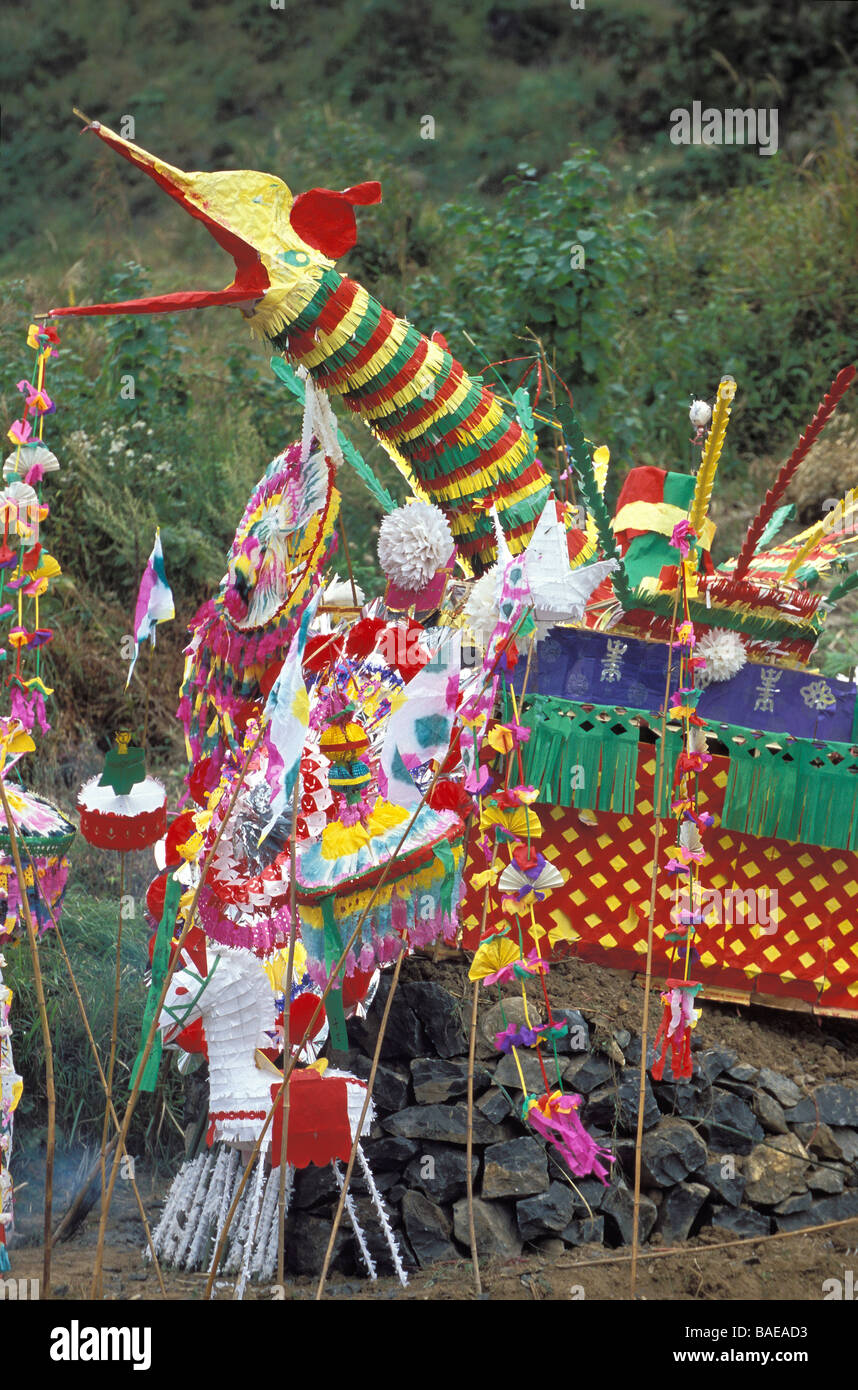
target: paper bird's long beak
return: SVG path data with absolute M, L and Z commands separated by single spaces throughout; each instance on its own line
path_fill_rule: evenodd
M 150 177 L 192 216 L 204 224 L 214 239 L 233 259 L 236 271 L 233 281 L 227 288 L 217 291 L 182 291 L 118 303 L 51 308 L 49 316 L 97 316 L 133 313 L 161 313 L 219 305 L 251 303 L 261 298 L 270 287 L 270 280 L 257 249 L 229 226 L 226 219 L 218 215 L 214 205 L 221 202 L 226 209 L 240 209 L 240 200 L 221 196 L 230 183 L 242 176 L 229 173 L 211 175 L 187 173 L 163 162 L 95 120 L 85 127 Z

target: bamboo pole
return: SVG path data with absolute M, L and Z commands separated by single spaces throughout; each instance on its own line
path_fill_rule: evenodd
M 479 995 L 479 981 L 474 981 L 470 1027 L 468 1067 L 466 1157 L 466 1174 L 469 1236 L 476 1294 L 479 1298 L 482 1293 L 482 1288 L 475 1228 L 472 1162 L 473 1148 L 474 1078 L 476 1037 Z
M 635 1299 L 639 1240 L 639 1219 L 643 1125 L 647 1062 L 648 1021 L 652 970 L 652 954 L 656 900 L 659 869 L 659 854 L 662 818 L 659 810 L 663 794 L 666 754 L 666 730 L 672 668 L 673 641 L 680 595 L 680 558 L 677 573 L 677 586 L 671 619 L 664 703 L 662 716 L 658 764 L 658 784 L 655 799 L 655 826 L 650 901 L 648 918 L 644 997 L 641 1033 L 641 1053 L 639 1075 L 638 1109 L 635 1144 L 635 1160 L 632 1245 L 630 1279 L 630 1298 Z
M 756 1246 L 762 1243 L 791 1239 L 802 1236 L 814 1236 L 823 1231 L 841 1228 L 858 1223 L 858 1215 L 835 1221 L 812 1226 L 719 1242 L 711 1245 L 692 1245 L 688 1243 L 649 1251 L 646 1257 L 648 1261 L 680 1255 L 695 1258 L 709 1254 L 719 1254 L 726 1249 L 744 1246 Z M 568 1263 L 563 1261 L 563 1268 L 588 1268 L 601 1267 L 610 1263 L 627 1263 L 633 1258 L 629 1253 L 604 1255 L 593 1259 Z
M 367 1092 L 353 1138 L 348 1164 L 341 1190 L 316 1294 L 316 1302 L 321 1300 L 343 1213 L 354 1166 L 358 1146 L 371 1099 L 387 1025 L 394 997 L 399 981 L 402 964 L 407 951 L 407 944 L 403 941 L 396 963 L 378 1034 L 367 1085 Z
M 44 1226 L 43 1271 L 41 1297 L 50 1298 L 51 1280 L 53 1175 L 56 1138 L 56 1100 L 53 1047 L 47 1013 L 37 936 L 33 922 L 21 860 L 17 834 L 9 806 L 4 777 L 0 769 L 0 797 L 7 825 L 24 920 L 31 954 L 35 986 L 45 1057 L 45 1071 L 48 1106 L 48 1125 L 45 1166 Z

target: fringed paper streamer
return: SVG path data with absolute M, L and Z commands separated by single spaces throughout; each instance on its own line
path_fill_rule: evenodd
M 666 990 L 662 993 L 663 1015 L 654 1042 L 655 1050 L 661 1045 L 661 1051 L 650 1069 L 654 1080 L 660 1081 L 663 1076 L 668 1047 L 671 1051 L 672 1074 L 674 1080 L 691 1079 L 693 1068 L 691 1052 L 691 1031 L 699 1013 L 693 1008 L 695 996 L 702 986 L 698 982 L 683 980 L 667 979 Z
M 376 1281 L 378 1276 L 375 1264 L 366 1242 L 366 1238 L 358 1218 L 351 1193 L 346 1193 L 344 1205 L 355 1235 L 361 1255 L 371 1280 Z M 335 1160 L 332 1165 L 340 1193 L 344 1185 L 344 1179 L 339 1162 Z
M 341 393 L 345 406 L 362 417 L 417 493 L 441 506 L 447 514 L 462 559 L 480 573 L 495 560 L 495 537 L 482 512 L 473 508 L 472 502 L 493 497 L 510 543 L 518 549 L 530 536 L 549 490 L 549 479 L 535 459 L 533 444 L 516 419 L 479 380 L 470 378 L 446 350 L 385 310 L 369 295 L 353 295 L 349 309 L 340 317 L 339 308 L 326 320 L 331 300 L 340 295 L 341 283 L 324 277 L 318 291 L 294 325 L 284 326 L 271 338 L 276 348 L 308 369 L 324 391 Z M 346 327 L 351 321 L 352 331 L 345 340 Z
M 239 1273 L 234 1292 L 234 1298 L 238 1301 L 243 1299 L 250 1271 L 251 1261 L 255 1246 L 263 1201 L 265 1178 L 265 1161 L 261 1151 L 257 1159 L 252 1196 L 248 1205 L 247 1234 L 244 1242 Z
M 561 400 L 557 407 L 557 414 L 570 449 L 570 457 L 587 511 L 594 522 L 598 539 L 604 558 L 616 560 L 618 567 L 611 577 L 614 593 L 623 608 L 629 608 L 631 596 L 621 554 L 612 528 L 610 515 L 598 483 L 598 479 L 586 440 L 577 416 L 565 400 Z
M 193 1205 L 198 1184 L 204 1180 L 210 1158 L 209 1154 L 202 1154 L 183 1166 L 174 1182 L 162 1220 L 156 1230 L 155 1247 L 159 1257 L 172 1264 L 179 1264 L 178 1254 L 188 1228 L 188 1219 Z
M 300 444 L 292 444 L 272 461 L 250 498 L 234 538 L 229 557 L 229 570 L 219 593 L 203 605 L 191 622 L 178 716 L 184 727 L 191 762 L 211 755 L 213 782 L 228 751 L 239 748 L 237 731 L 263 698 L 260 683 L 268 671 L 283 661 L 303 609 L 331 547 L 341 496 L 333 484 L 333 464 L 329 464 L 327 493 L 320 509 L 301 528 L 295 549 L 278 565 L 278 535 L 285 505 L 294 514 L 296 490 L 306 483 L 306 466 L 315 460 L 302 461 Z
M 596 486 L 601 496 L 604 497 L 610 459 L 610 452 L 607 446 L 599 446 L 593 454 L 593 472 Z M 594 547 L 598 539 L 598 533 L 594 517 L 588 513 L 585 524 L 587 541 Z
M 689 596 L 688 609 L 691 620 L 696 624 L 729 628 L 748 636 L 771 642 L 789 641 L 809 643 L 800 663 L 805 663 L 823 625 L 819 611 L 822 595 L 795 588 L 781 588 L 773 583 L 736 580 L 729 573 L 698 577 L 700 597 Z M 659 629 L 658 636 L 666 640 L 673 603 L 672 594 L 651 585 L 642 586 L 631 595 L 630 604 L 633 619 L 637 617 L 633 610 L 640 609 L 657 614 L 667 621 L 667 626 Z M 619 634 L 627 629 L 626 621 L 620 620 L 615 629 Z
M 719 463 L 731 411 L 731 405 L 736 393 L 736 384 L 732 377 L 724 377 L 719 384 L 713 415 L 697 475 L 695 490 L 689 514 L 690 523 L 698 536 L 702 534 L 703 528 L 707 520 L 716 471 Z
M 199 1222 L 187 1258 L 186 1267 L 190 1269 L 199 1269 L 203 1267 L 207 1259 L 209 1241 L 218 1216 L 228 1164 L 228 1150 L 221 1146 L 215 1155 L 212 1151 L 208 1166 L 211 1173 Z
M 607 1186 L 609 1171 L 604 1165 L 614 1162 L 611 1152 L 601 1147 L 584 1128 L 578 1112 L 582 1099 L 580 1095 L 556 1092 L 531 1099 L 525 1115 L 528 1124 L 557 1149 L 567 1163 L 573 1175 L 577 1177 L 594 1176 Z
M 229 947 L 241 947 L 265 956 L 289 943 L 289 915 L 288 904 L 275 911 L 268 909 L 258 913 L 227 905 L 213 893 L 208 884 L 202 884 L 197 907 L 197 917 L 206 935 L 210 940 Z
M 152 972 L 144 1010 L 141 1031 L 141 1045 L 134 1063 L 129 1084 L 133 1088 L 141 1065 L 146 1041 L 153 1021 L 162 983 L 166 975 L 169 964 L 170 949 L 183 887 L 176 877 L 171 874 L 166 886 L 164 902 L 152 956 Z M 156 1089 L 163 1047 L 161 1032 L 156 1032 L 151 1050 L 141 1077 L 139 1090 L 151 1093 Z
M 800 437 L 795 449 L 778 474 L 759 511 L 749 528 L 737 559 L 734 573 L 739 579 L 747 572 L 767 524 L 794 477 L 800 465 L 818 438 L 854 379 L 856 370 L 851 364 L 839 372 L 819 406 L 810 424 Z
M 200 1224 L 207 1194 L 209 1182 L 213 1173 L 214 1165 L 208 1156 L 207 1161 L 201 1166 L 188 1211 L 187 1221 L 177 1246 L 175 1261 L 178 1267 L 189 1268 L 189 1256 L 195 1235 Z
M 846 578 L 833 587 L 828 594 L 828 604 L 832 605 L 838 600 L 857 587 L 858 587 L 858 571 L 855 571 Z
M 375 1208 L 391 1257 L 398 1278 L 403 1287 L 407 1286 L 408 1280 L 402 1258 L 402 1254 L 397 1240 L 390 1223 L 389 1215 L 363 1150 L 362 1146 L 359 1142 L 356 1147 L 357 1159 L 371 1199 Z
M 279 1219 L 279 1169 L 271 1169 L 267 1185 L 252 1268 L 253 1275 L 263 1281 L 270 1280 L 274 1277 L 278 1259 Z M 287 1164 L 284 1198 L 284 1216 L 288 1216 L 294 1188 L 294 1168 Z
M 215 1234 L 214 1246 L 208 1273 L 212 1272 L 217 1245 L 224 1228 L 229 1209 L 234 1198 L 235 1192 L 243 1174 L 240 1152 L 234 1148 L 228 1148 L 229 1164 L 226 1172 Z M 291 1173 L 287 1166 L 287 1189 L 291 1190 Z
M 827 750 L 802 742 L 796 751 L 798 764 L 797 781 L 804 794 L 796 810 L 795 838 L 801 842 L 854 851 L 858 848 L 858 776 L 855 759 L 850 755 L 835 763 L 826 756 Z
M 634 811 L 639 739 L 639 730 L 610 708 L 597 706 L 586 709 L 571 702 L 552 702 L 551 697 L 534 697 L 529 708 L 522 713 L 521 724 L 532 731 L 522 750 L 524 781 L 540 789 L 540 800 L 559 805 L 629 814 Z
M 363 916 L 359 937 L 348 953 L 342 973 L 347 976 L 395 960 L 405 942 L 413 948 L 425 947 L 438 939 L 453 940 L 458 930 L 458 909 L 464 865 L 463 826 L 452 812 L 435 812 L 424 805 L 419 811 L 405 844 L 397 849 L 404 829 L 403 818 L 397 817 L 386 831 L 381 826 L 369 837 L 356 831 L 332 838 L 333 823 L 320 844 L 308 843 L 299 850 L 297 900 L 300 912 L 302 939 L 308 953 L 308 970 L 315 983 L 325 985 L 331 968 Z M 375 891 L 381 872 L 395 850 L 396 858 L 387 880 Z M 342 844 L 342 853 L 332 854 L 336 844 Z
M 69 860 L 62 855 L 35 855 L 36 878 L 34 882 L 33 866 L 26 860 L 23 866 L 24 881 L 33 922 L 40 938 L 60 916 L 69 870 Z M 0 852 L 0 943 L 4 936 L 17 938 L 23 934 L 21 922 L 21 893 L 14 862 L 10 855 Z
M 729 770 L 720 820 L 724 828 L 755 836 L 795 840 L 831 848 L 858 850 L 858 775 L 850 744 L 797 739 L 782 740 L 781 734 L 766 734 L 762 741 L 749 728 L 718 723 L 709 726 L 728 750 Z M 519 721 L 530 730 L 530 738 L 521 748 L 525 783 L 539 788 L 541 802 L 628 814 L 633 810 L 639 734 L 634 720 L 647 712 L 626 708 L 623 714 L 606 706 L 585 710 L 575 703 L 544 696 L 530 696 Z M 673 794 L 670 775 L 684 743 L 681 729 L 667 725 L 664 758 L 667 772 L 657 813 L 669 817 Z M 599 713 L 611 716 L 607 723 L 597 719 Z
M 755 836 L 771 836 L 791 840 L 796 838 L 800 820 L 799 808 L 796 803 L 798 784 L 798 763 L 795 754 L 772 750 L 764 744 L 751 746 L 729 742 L 730 766 L 720 823 L 727 829 L 736 829 Z
M 767 734 L 760 738 L 744 727 L 715 725 L 715 731 L 728 750 L 730 765 L 721 816 L 722 827 L 747 835 L 775 838 L 834 849 L 858 850 L 858 765 L 848 744 L 799 739 Z

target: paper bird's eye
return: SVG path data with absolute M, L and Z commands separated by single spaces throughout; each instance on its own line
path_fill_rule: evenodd
M 280 254 L 280 258 L 286 265 L 302 266 L 307 264 L 310 259 L 306 253 L 298 251 L 288 251 Z

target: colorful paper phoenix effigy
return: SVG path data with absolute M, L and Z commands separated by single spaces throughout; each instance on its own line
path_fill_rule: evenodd
M 521 984 L 523 1021 L 504 1022 L 496 1046 L 513 1057 L 522 1089 L 522 1119 L 561 1153 L 572 1176 L 607 1178 L 611 1155 L 581 1126 L 578 1095 L 564 1093 L 556 1046 L 565 1033 L 545 986 L 551 954 L 570 949 L 638 969 L 653 927 L 655 969 L 666 977 L 654 1075 L 689 1076 L 696 996 L 709 980 L 796 994 L 826 1008 L 858 1009 L 858 932 L 834 883 L 858 845 L 858 718 L 855 685 L 807 669 L 827 611 L 813 584 L 847 562 L 857 508 L 851 495 L 805 534 L 777 545 L 785 488 L 856 374 L 844 368 L 755 517 L 738 557 L 715 567 L 710 505 L 737 384 L 723 377 L 713 404 L 693 402 L 695 469 L 633 468 L 622 484 L 613 518 L 606 497 L 608 449 L 595 449 L 563 397 L 554 413 L 586 519 L 554 495 L 538 458 L 527 393 L 511 392 L 515 414 L 451 358 L 442 339 L 424 337 L 333 267 L 356 240 L 355 207 L 379 201 L 378 184 L 293 195 L 279 179 L 252 172 L 183 173 L 96 123 L 89 127 L 202 222 L 236 262 L 228 289 L 58 310 L 57 314 L 147 313 L 234 304 L 277 351 L 273 369 L 305 402 L 303 437 L 275 459 L 252 496 L 235 538 L 223 587 L 194 619 L 180 704 L 195 809 L 176 822 L 173 850 L 153 946 L 153 983 L 165 981 L 169 950 L 207 865 L 198 903 L 204 958 L 186 962 L 193 1001 L 231 996 L 206 1030 L 216 1085 L 212 1137 L 238 1148 L 259 1136 L 278 1086 L 250 1068 L 250 1036 L 278 1039 L 270 973 L 300 929 L 302 968 L 315 991 L 333 979 L 325 1016 L 334 1048 L 345 1048 L 346 991 L 407 950 L 465 931 L 474 982 Z M 335 471 L 349 456 L 326 396 L 334 395 L 366 422 L 408 479 L 416 500 L 397 509 L 361 461 L 358 467 L 386 514 L 378 540 L 386 597 L 364 604 L 354 589 L 350 617 L 322 599 L 339 506 Z M 229 1158 L 192 1189 L 190 1216 L 219 1211 L 230 1188 Z M 243 990 L 251 1004 L 240 1058 L 210 1048 Z M 272 1229 L 274 1187 L 261 1162 L 242 1219 Z M 318 1151 L 326 1156 L 347 1139 L 341 1087 Z M 664 864 L 653 853 L 652 821 L 676 820 L 676 840 Z M 485 654 L 475 668 L 462 665 L 461 626 L 467 625 Z M 799 889 L 761 918 L 771 878 Z M 474 827 L 466 908 L 460 906 L 467 824 Z M 190 1036 L 173 999 L 166 1028 Z M 723 908 L 738 892 L 744 909 L 738 921 Z M 232 1255 L 247 1277 L 250 1245 Z M 541 1021 L 526 982 L 539 983 Z M 455 568 L 475 581 L 465 599 Z M 302 1072 L 303 1099 L 319 1086 Z

